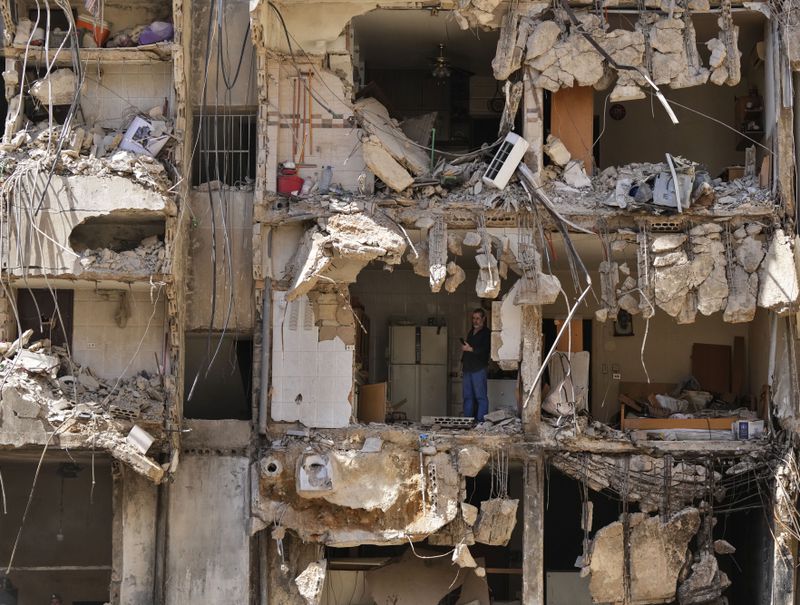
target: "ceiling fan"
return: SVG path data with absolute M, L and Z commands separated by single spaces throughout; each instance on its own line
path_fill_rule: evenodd
M 441 80 L 446 80 L 455 72 L 469 76 L 474 72 L 454 66 L 445 51 L 446 47 L 444 43 L 438 44 L 439 51 L 438 56 L 429 58 L 431 65 L 431 73 L 434 78 Z

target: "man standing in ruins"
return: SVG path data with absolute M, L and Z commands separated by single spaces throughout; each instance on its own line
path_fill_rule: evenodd
M 478 422 L 482 422 L 486 413 L 488 413 L 487 374 L 491 345 L 490 332 L 486 325 L 486 314 L 483 308 L 477 308 L 472 313 L 471 318 L 472 328 L 468 334 L 466 340 L 462 339 L 463 407 L 465 417 L 475 418 Z

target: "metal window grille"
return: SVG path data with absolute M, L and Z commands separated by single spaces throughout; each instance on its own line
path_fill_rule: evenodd
M 256 161 L 257 121 L 256 112 L 251 113 L 194 116 L 194 130 L 196 141 L 192 170 L 192 182 L 195 186 L 208 181 L 219 180 L 228 185 L 237 185 L 255 178 Z

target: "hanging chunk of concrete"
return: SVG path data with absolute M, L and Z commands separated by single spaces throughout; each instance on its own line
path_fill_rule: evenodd
M 466 278 L 466 274 L 463 269 L 454 262 L 450 261 L 447 266 L 447 272 L 448 276 L 445 281 L 445 290 L 449 293 L 455 292 L 458 287 Z
M 305 570 L 298 575 L 294 580 L 299 592 L 304 599 L 307 605 L 319 605 L 321 599 L 325 581 L 327 565 L 327 559 L 322 559 L 309 563 Z
M 686 580 L 682 582 L 678 590 L 678 604 L 683 605 L 697 605 L 715 602 L 721 596 L 723 591 L 732 584 L 724 572 L 720 571 L 716 557 L 710 552 L 703 552 L 697 562 L 692 564 L 691 573 Z
M 447 276 L 447 232 L 446 223 L 443 217 L 438 216 L 428 234 L 428 251 L 429 273 L 429 281 L 432 292 L 439 292 L 444 284 Z
M 406 240 L 395 224 L 379 213 L 372 216 L 365 213 L 351 214 L 335 214 L 322 223 L 307 230 L 292 262 L 293 278 L 285 299 L 291 301 L 307 293 L 320 281 L 345 284 L 354 282 L 360 270 L 373 260 L 380 260 L 389 265 L 399 264 L 406 249 Z
M 522 285 L 522 280 L 518 280 L 502 301 L 492 302 L 491 347 L 491 357 L 504 370 L 512 370 L 516 369 L 521 358 L 522 326 L 522 307 L 516 303 L 516 299 L 518 291 Z
M 481 502 L 480 507 L 480 513 L 474 529 L 475 541 L 484 544 L 498 546 L 507 546 L 516 523 L 516 513 L 518 505 L 518 500 L 514 499 L 495 498 Z
M 457 455 L 458 470 L 461 475 L 471 477 L 475 477 L 478 473 L 486 464 L 489 458 L 489 453 L 481 448 L 474 446 L 465 446 L 458 450 Z
M 679 574 L 685 563 L 688 543 L 699 529 L 700 519 L 698 509 L 688 508 L 670 517 L 666 523 L 662 523 L 660 517 L 637 513 L 630 515 L 630 593 L 632 603 L 666 603 L 674 601 Z M 621 603 L 626 599 L 623 593 L 624 553 L 622 521 L 617 521 L 597 531 L 591 545 L 588 567 L 591 575 L 590 590 L 594 603 Z

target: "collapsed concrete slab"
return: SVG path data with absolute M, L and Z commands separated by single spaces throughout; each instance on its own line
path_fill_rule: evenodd
M 690 540 L 697 532 L 701 523 L 698 509 L 688 508 L 670 517 L 666 522 L 662 522 L 660 517 L 636 513 L 629 516 L 630 534 L 630 603 L 640 605 L 672 602 L 675 598 L 679 575 L 686 562 L 687 547 Z M 589 557 L 588 571 L 591 575 L 590 586 L 593 601 L 599 603 L 621 603 L 625 601 L 623 576 L 624 570 L 623 521 L 617 521 L 597 531 L 592 541 Z
M 349 546 L 361 544 L 400 544 L 432 534 L 457 517 L 461 496 L 460 477 L 455 460 L 446 451 L 424 457 L 421 470 L 419 451 L 385 440 L 380 452 L 362 452 L 361 447 L 350 449 L 327 449 L 324 453 L 329 469 L 330 486 L 314 491 L 297 492 L 296 471 L 309 456 L 321 456 L 307 451 L 303 442 L 292 442 L 284 449 L 271 451 L 265 462 L 254 466 L 253 515 L 265 523 L 277 523 L 296 532 L 302 540 L 337 546 Z M 369 482 L 364 482 L 365 475 L 371 478 Z
M 360 270 L 373 260 L 379 260 L 389 265 L 399 264 L 406 249 L 406 240 L 398 227 L 381 214 L 369 215 L 365 213 L 347 214 L 338 213 L 307 230 L 292 263 L 293 275 L 291 286 L 285 298 L 291 301 L 309 292 L 320 280 L 327 284 L 346 284 L 354 282 Z
M 518 499 L 494 498 L 481 502 L 479 516 L 474 528 L 475 541 L 488 545 L 501 546 L 506 546 L 511 538 L 516 522 Z
M 46 274 L 55 275 L 79 275 L 97 270 L 107 273 L 114 271 L 122 273 L 127 269 L 142 272 L 150 268 L 145 264 L 129 268 L 123 263 L 110 267 L 119 257 L 109 257 L 97 264 L 97 256 L 90 260 L 79 251 L 65 245 L 56 245 L 52 242 L 68 244 L 75 229 L 85 222 L 101 217 L 106 220 L 132 224 L 163 220 L 174 211 L 174 203 L 162 192 L 153 190 L 131 179 L 120 176 L 98 176 L 94 175 L 68 176 L 55 175 L 48 183 L 45 173 L 34 176 L 32 185 L 25 179 L 11 191 L 4 191 L 4 195 L 13 203 L 23 207 L 38 208 L 40 212 L 28 214 L 17 211 L 10 218 L 10 237 L 8 243 L 8 270 L 16 275 Z
M 84 448 L 99 448 L 153 482 L 160 483 L 166 474 L 162 466 L 126 439 L 134 419 L 156 435 L 162 428 L 166 393 L 158 378 L 155 387 L 141 376 L 117 381 L 113 384 L 93 376 L 90 370 L 57 355 L 50 355 L 21 348 L 14 350 L 9 346 L 11 351 L 0 370 L 3 386 L 0 402 L 0 445 L 16 447 L 50 445 L 75 449 Z M 70 375 L 56 376 L 63 364 L 70 364 L 77 377 Z M 135 405 L 136 413 L 127 411 Z

